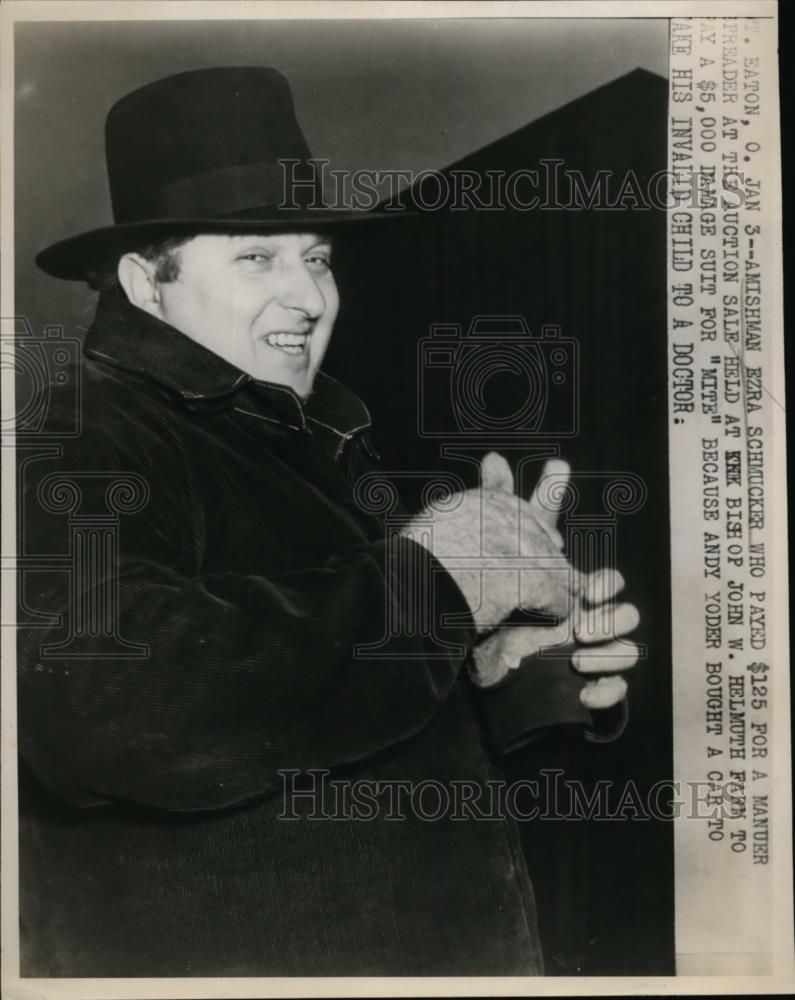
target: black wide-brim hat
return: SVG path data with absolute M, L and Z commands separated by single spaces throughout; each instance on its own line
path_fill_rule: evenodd
M 322 161 L 314 161 L 297 120 L 289 85 L 279 72 L 266 66 L 203 69 L 170 76 L 128 93 L 109 110 L 105 129 L 106 158 L 114 224 L 64 239 L 39 252 L 35 263 L 51 276 L 82 281 L 90 271 L 110 267 L 121 254 L 166 237 L 196 234 L 328 230 L 399 217 L 400 212 L 339 208 L 323 202 Z

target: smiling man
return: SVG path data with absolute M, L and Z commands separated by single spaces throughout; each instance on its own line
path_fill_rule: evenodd
M 528 554 L 530 605 L 562 621 L 556 641 L 570 634 L 568 615 L 581 607 L 588 622 L 575 658 L 582 712 L 620 702 L 626 687 L 616 672 L 633 664 L 632 647 L 614 641 L 638 623 L 630 605 L 606 615 L 622 582 L 615 574 L 582 582 L 564 560 L 553 511 L 515 497 L 507 463 L 495 455 L 484 460 L 482 488 L 463 492 L 434 515 L 434 540 L 386 536 L 384 525 L 357 504 L 353 487 L 375 461 L 364 404 L 320 369 L 339 307 L 328 235 L 367 223 L 347 213 L 280 209 L 280 159 L 310 158 L 283 78 L 270 68 L 207 69 L 164 79 L 124 97 L 108 115 L 106 142 L 115 224 L 61 242 L 39 254 L 39 266 L 57 278 L 87 281 L 101 293 L 79 367 L 51 386 L 46 431 L 60 447 L 19 466 L 25 552 L 57 559 L 58 570 L 26 575 L 20 598 L 19 681 L 22 972 L 23 976 L 534 975 L 542 970 L 532 889 L 511 817 L 444 814 L 432 821 L 414 791 L 420 787 L 486 789 L 497 775 L 476 701 L 478 686 L 494 690 L 488 724 L 499 728 L 499 702 L 509 705 L 515 743 L 517 706 L 539 711 L 510 675 L 540 643 L 539 630 L 486 634 L 517 607 L 518 590 L 500 560 Z M 344 798 L 324 798 L 324 775 L 331 774 Z M 409 794 L 410 808 L 394 805 L 399 790 Z M 476 573 L 465 563 L 488 552 Z
M 314 233 L 283 233 L 275 235 L 200 235 L 168 249 L 166 260 L 148 260 L 139 253 L 126 253 L 119 262 L 118 279 L 131 303 L 182 331 L 188 332 L 192 339 L 257 379 L 288 385 L 302 398 L 307 398 L 328 346 L 340 301 L 331 268 L 331 239 Z M 157 279 L 165 271 L 180 279 L 164 282 Z

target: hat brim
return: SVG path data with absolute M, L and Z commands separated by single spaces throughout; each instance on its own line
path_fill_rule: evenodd
M 85 280 L 90 271 L 109 267 L 115 257 L 148 243 L 172 237 L 219 233 L 332 232 L 358 232 L 362 227 L 417 219 L 418 213 L 401 207 L 393 210 L 349 211 L 330 209 L 305 210 L 292 216 L 289 211 L 251 216 L 245 213 L 207 219 L 160 219 L 103 227 L 61 240 L 39 252 L 35 259 L 37 266 L 49 275 L 66 280 Z

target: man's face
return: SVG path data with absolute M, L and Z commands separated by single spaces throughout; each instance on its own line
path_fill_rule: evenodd
M 257 379 L 290 386 L 304 399 L 309 393 L 328 346 L 340 300 L 330 266 L 331 245 L 327 238 L 315 234 L 289 233 L 265 235 L 199 235 L 178 250 L 180 266 L 177 279 L 158 285 L 160 318 Z

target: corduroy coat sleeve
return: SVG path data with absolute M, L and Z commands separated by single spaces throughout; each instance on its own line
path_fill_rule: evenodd
M 328 768 L 366 758 L 421 730 L 450 692 L 474 635 L 468 608 L 455 583 L 424 548 L 404 539 L 367 541 L 343 547 L 314 565 L 276 574 L 199 571 L 190 528 L 197 499 L 178 470 L 181 456 L 144 424 L 123 436 L 110 417 L 106 427 L 86 427 L 79 440 L 66 444 L 57 469 L 80 490 L 78 525 L 107 508 L 107 471 L 137 477 L 152 486 L 144 511 L 126 518 L 118 535 L 118 554 L 95 552 L 91 565 L 75 571 L 75 536 L 67 531 L 62 508 L 45 495 L 55 484 L 36 472 L 35 462 L 20 471 L 27 548 L 65 560 L 66 569 L 26 575 L 18 660 L 21 752 L 42 782 L 78 806 L 118 799 L 172 811 L 215 810 L 280 789 L 279 769 Z M 75 634 L 75 608 L 95 608 L 94 624 Z M 431 609 L 431 629 L 424 633 L 415 623 Z M 440 656 L 438 636 L 448 644 Z M 445 625 L 451 615 L 461 624 Z

